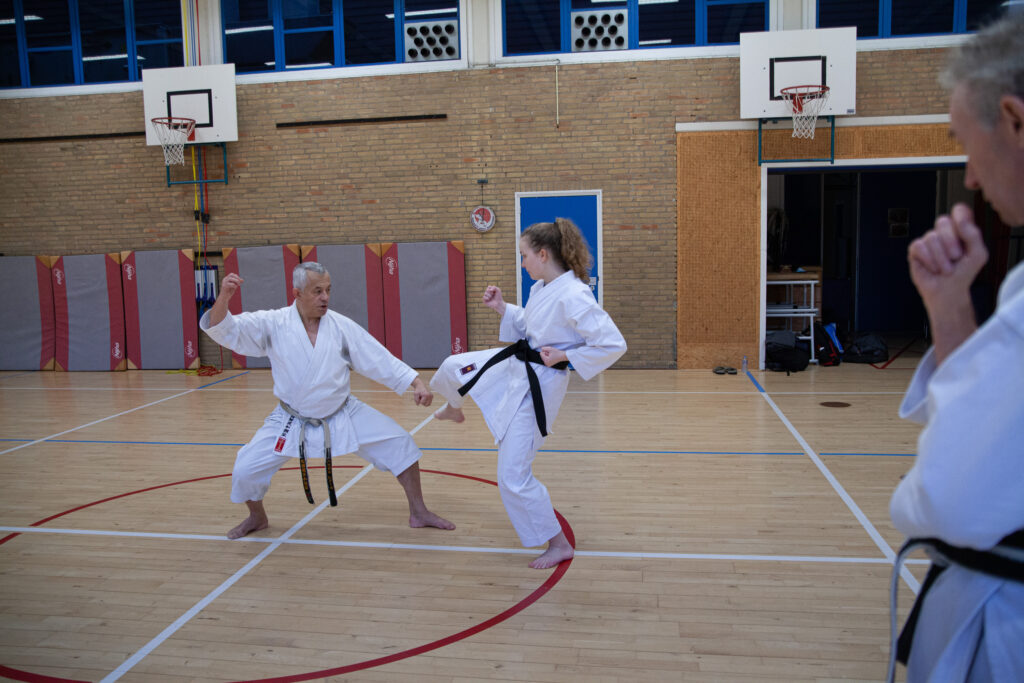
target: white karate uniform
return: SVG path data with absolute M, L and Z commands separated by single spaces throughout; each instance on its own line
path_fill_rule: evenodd
M 1024 263 L 1011 270 L 1000 290 L 997 311 L 937 368 L 932 349 L 923 357 L 900 408 L 900 416 L 926 425 L 919 438 L 915 465 L 896 488 L 889 511 L 896 527 L 910 538 L 935 537 L 951 545 L 987 551 L 1012 532 L 1024 528 Z M 940 575 L 922 603 L 907 669 L 908 681 L 1024 681 L 1024 584 L 995 578 L 953 564 Z
M 499 447 L 497 475 L 500 493 L 511 521 L 524 546 L 533 547 L 547 542 L 561 531 L 546 488 L 532 473 L 532 463 L 544 440 L 537 425 L 524 362 L 513 357 L 504 360 L 488 369 L 470 391 Z M 547 283 L 539 281 L 533 285 L 525 309 L 508 303 L 499 328 L 499 339 L 510 343 L 525 338 L 533 349 L 549 346 L 565 351 L 572 366 L 584 380 L 589 380 L 618 360 L 626 351 L 625 340 L 609 316 L 597 303 L 589 287 L 570 271 Z M 431 387 L 445 398 L 451 406 L 461 408 L 465 399 L 457 392 L 499 348 L 449 356 L 431 379 Z M 548 431 L 554 423 L 569 383 L 569 372 L 533 363 L 542 391 Z
M 304 417 L 328 419 L 333 455 L 356 453 L 379 469 L 399 475 L 423 455 L 409 434 L 390 418 L 350 395 L 350 368 L 402 395 L 418 374 L 395 357 L 369 333 L 349 318 L 330 310 L 321 318 L 314 348 L 294 304 L 290 307 L 227 316 L 217 326 L 210 326 L 209 311 L 200 319 L 200 327 L 216 342 L 240 354 L 270 357 L 274 395 Z M 231 501 L 238 503 L 263 499 L 273 474 L 291 458 L 297 458 L 302 429 L 279 404 L 252 438 L 238 453 L 232 477 Z M 305 430 L 306 456 L 323 457 L 323 429 L 309 426 Z

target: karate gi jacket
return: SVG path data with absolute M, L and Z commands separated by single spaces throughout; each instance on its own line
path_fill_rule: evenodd
M 338 413 L 329 422 L 333 452 L 341 454 L 355 452 L 359 446 L 345 410 L 338 412 L 350 396 L 350 374 L 352 370 L 389 388 L 399 394 L 403 393 L 417 376 L 417 372 L 395 357 L 369 333 L 352 320 L 330 309 L 320 320 L 315 348 L 311 343 L 296 307 L 293 303 L 287 308 L 243 313 L 236 316 L 229 313 L 217 326 L 210 326 L 208 311 L 200 320 L 200 327 L 218 343 L 238 353 L 270 359 L 274 395 L 305 417 L 322 418 Z M 307 452 L 318 454 L 322 438 L 319 429 L 308 429 L 307 434 Z M 298 457 L 298 438 L 290 432 L 281 455 Z M 266 419 L 284 423 L 289 416 L 279 407 Z
M 589 380 L 616 362 L 627 351 L 626 342 L 611 318 L 596 301 L 590 288 L 569 271 L 548 283 L 539 280 L 532 286 L 526 307 L 507 304 L 499 327 L 499 341 L 514 342 L 524 338 L 536 351 L 547 345 L 565 351 L 572 366 L 584 380 Z M 514 415 L 529 393 L 525 363 L 515 358 L 508 358 L 489 369 L 469 392 L 480 409 L 490 430 L 497 442 L 503 438 Z M 569 372 L 535 364 L 534 368 L 542 389 L 546 417 L 549 430 L 554 423 L 569 382 Z M 470 379 L 476 370 L 500 349 L 466 353 L 463 368 L 474 367 L 459 378 L 464 383 Z
M 889 506 L 894 525 L 909 538 L 935 537 L 951 545 L 987 551 L 1012 532 L 1024 528 L 1024 263 L 1011 270 L 1001 287 L 996 312 L 937 368 L 932 348 L 921 361 L 900 408 L 900 416 L 926 425 L 920 435 L 914 466 L 896 488 Z M 1024 680 L 1024 584 L 995 578 L 954 565 L 944 572 L 926 596 L 911 651 L 908 672 L 912 680 L 961 681 L 971 677 L 999 681 Z

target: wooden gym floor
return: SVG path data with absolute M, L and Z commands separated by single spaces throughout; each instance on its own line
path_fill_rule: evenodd
M 368 470 L 356 456 L 334 457 L 339 508 L 326 508 L 323 469 L 310 470 L 316 507 L 305 502 L 297 470 L 280 471 L 266 500 L 272 527 L 243 541 L 227 541 L 222 535 L 243 517 L 244 507 L 227 501 L 234 455 L 274 405 L 269 371 L 229 371 L 210 377 L 152 371 L 113 373 L 0 372 L 0 675 L 22 680 L 227 681 L 245 679 L 379 681 L 790 681 L 881 680 L 887 660 L 890 560 L 902 539 L 889 522 L 888 501 L 895 484 L 911 465 L 918 428 L 897 418 L 897 407 L 920 353 L 911 348 L 883 370 L 865 364 L 818 368 L 791 375 L 755 372 L 720 376 L 708 371 L 609 371 L 589 383 L 573 377 L 569 395 L 535 468 L 576 540 L 578 556 L 551 572 L 525 566 L 536 552 L 521 549 L 493 485 L 496 449 L 473 405 L 463 426 L 429 419 L 431 412 L 358 377 L 353 393 L 400 421 L 422 446 L 426 503 L 459 526 L 454 532 L 408 528 L 404 496 L 392 476 Z M 924 560 L 914 559 L 900 588 L 901 621 L 925 570 Z

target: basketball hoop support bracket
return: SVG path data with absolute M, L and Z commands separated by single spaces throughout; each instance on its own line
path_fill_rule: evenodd
M 771 118 L 767 119 L 761 118 L 758 119 L 758 166 L 769 163 L 812 162 L 827 162 L 834 165 L 835 157 L 835 115 L 823 115 L 818 118 L 828 120 L 830 133 L 829 156 L 816 158 L 789 158 L 771 159 L 763 157 L 762 138 L 763 125 L 767 122 L 774 122 L 778 120 L 777 118 Z
M 205 170 L 203 164 L 197 164 L 199 177 L 193 180 L 189 180 L 171 181 L 170 166 L 166 166 L 166 174 L 167 186 L 178 185 L 199 185 L 201 186 L 212 183 L 219 183 L 228 184 L 226 146 L 226 142 L 211 142 L 209 143 L 201 143 L 189 145 L 189 147 L 220 147 L 222 152 L 223 166 L 223 177 L 210 179 L 205 177 Z

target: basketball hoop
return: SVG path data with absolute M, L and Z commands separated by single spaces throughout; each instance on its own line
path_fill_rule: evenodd
M 793 137 L 814 139 L 816 120 L 827 102 L 829 97 L 829 87 L 822 85 L 802 85 L 783 88 L 779 92 L 785 100 L 790 103 L 793 114 Z
M 177 164 L 184 165 L 184 143 L 194 140 L 195 119 L 180 117 L 156 117 L 151 120 L 163 150 L 166 165 Z

